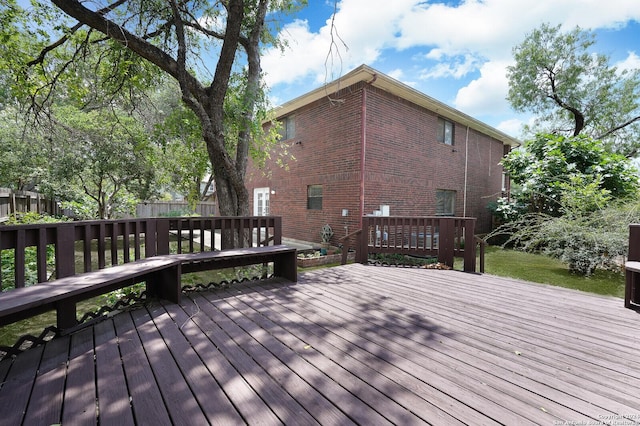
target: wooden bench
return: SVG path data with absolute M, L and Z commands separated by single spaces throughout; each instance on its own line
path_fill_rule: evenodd
M 625 274 L 626 278 L 625 289 L 625 307 L 631 309 L 640 311 L 640 261 L 627 261 L 625 264 Z
M 624 307 L 635 310 L 640 312 L 640 224 L 629 224 L 628 256 L 625 265 L 625 296 Z
M 281 245 L 275 245 L 228 250 L 156 256 L 99 270 L 41 283 L 28 287 L 11 290 L 0 294 L 0 326 L 8 324 L 52 310 L 57 311 L 57 326 L 60 331 L 71 329 L 77 325 L 76 312 L 76 304 L 80 301 L 141 282 L 145 282 L 148 296 L 164 298 L 174 303 L 180 303 L 181 293 L 181 274 L 184 273 L 272 262 L 274 263 L 274 276 L 279 276 L 294 282 L 297 280 L 296 249 Z
M 167 255 L 172 258 L 179 260 L 182 266 L 182 273 L 188 273 L 214 269 L 218 269 L 270 262 L 274 262 L 274 276 L 283 277 L 293 282 L 297 282 L 297 260 L 296 249 L 283 245 L 276 245 L 216 251 L 209 251 L 192 253 Z

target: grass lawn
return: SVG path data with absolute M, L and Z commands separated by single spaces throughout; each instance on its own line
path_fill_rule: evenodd
M 558 260 L 546 256 L 492 247 L 487 247 L 485 258 L 485 273 L 490 274 L 520 279 L 528 281 L 553 285 L 594 293 L 618 297 L 624 297 L 624 274 L 615 272 L 599 270 L 591 277 L 583 277 L 570 273 L 567 266 Z

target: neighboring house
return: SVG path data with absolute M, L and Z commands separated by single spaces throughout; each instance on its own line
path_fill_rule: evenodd
M 283 217 L 283 236 L 299 240 L 319 242 L 321 227 L 328 223 L 334 230 L 333 244 L 339 238 L 360 228 L 362 215 L 378 214 L 396 216 L 464 216 L 477 218 L 476 233 L 489 232 L 492 220 L 487 205 L 509 189 L 499 161 L 511 148 L 520 145 L 519 141 L 416 90 L 363 64 L 341 78 L 282 105 L 275 111 L 282 126 L 282 144 L 293 158 L 287 161 L 288 169 L 279 166 L 273 158 L 264 169 L 257 170 L 250 166 L 247 172 L 247 186 L 253 198 L 251 207 L 256 215 L 272 214 Z

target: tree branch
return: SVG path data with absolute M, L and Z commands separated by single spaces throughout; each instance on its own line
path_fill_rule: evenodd
M 39 64 L 43 62 L 47 54 L 56 48 L 60 46 L 69 40 L 69 36 L 76 33 L 80 28 L 85 25 L 81 22 L 69 29 L 68 33 L 52 44 L 46 47 L 42 50 L 37 58 L 27 63 L 27 66 L 30 67 Z M 114 3 L 94 13 L 96 13 L 102 16 L 126 2 L 128 0 L 119 0 Z
M 637 121 L 640 121 L 640 116 L 638 116 L 631 119 L 626 122 L 611 129 L 600 135 L 595 138 L 599 140 L 604 138 L 627 126 L 632 124 Z
M 145 40 L 131 33 L 121 26 L 103 16 L 106 12 L 105 9 L 111 10 L 117 5 L 124 3 L 124 0 L 120 0 L 107 8 L 95 12 L 85 7 L 77 0 L 52 0 L 53 3 L 67 14 L 82 23 L 108 36 L 157 66 L 178 80 L 178 63 L 169 55 L 159 48 Z M 199 82 L 194 78 L 190 78 L 189 85 L 200 86 Z

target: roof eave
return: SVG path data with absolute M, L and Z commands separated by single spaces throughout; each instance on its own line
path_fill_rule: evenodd
M 506 134 L 425 94 L 366 65 L 361 65 L 344 76 L 283 104 L 275 110 L 277 117 L 283 117 L 305 106 L 322 98 L 328 97 L 340 90 L 353 85 L 362 81 L 388 92 L 462 125 L 473 129 L 500 141 L 504 144 L 513 147 L 521 146 L 521 141 Z

